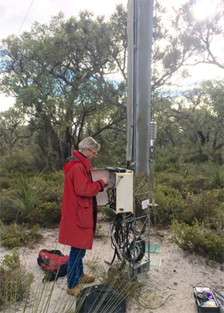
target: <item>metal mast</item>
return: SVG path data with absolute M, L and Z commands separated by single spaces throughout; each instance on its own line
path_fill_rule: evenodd
M 150 153 L 151 141 L 156 138 L 153 134 L 155 127 L 150 127 L 151 93 L 151 60 L 153 17 L 153 0 L 128 0 L 128 24 L 127 28 L 128 42 L 128 69 L 127 112 L 127 151 L 126 155 L 127 169 L 117 168 L 106 168 L 109 172 L 109 179 L 112 185 L 108 190 L 109 207 L 113 209 L 117 214 L 112 228 L 110 228 L 111 237 L 115 252 L 112 261 L 108 265 L 112 266 L 116 255 L 122 261 L 125 259 L 129 263 L 132 275 L 142 272 L 148 271 L 150 266 L 150 206 L 149 202 L 150 196 Z M 136 210 L 139 206 L 144 209 L 144 213 L 137 217 Z M 143 238 L 146 228 L 147 230 L 147 239 Z M 148 255 L 145 254 L 147 245 L 148 249 Z
M 128 21 L 127 25 L 128 47 L 128 72 L 127 95 L 127 146 L 126 159 L 128 168 L 133 165 L 135 179 L 133 192 L 134 204 L 134 224 L 136 224 L 137 217 L 136 214 L 136 206 L 141 205 L 142 200 L 150 202 L 150 149 L 151 129 L 150 125 L 151 109 L 151 63 L 153 27 L 153 0 L 128 0 Z M 150 206 L 148 205 L 146 212 L 146 219 L 148 222 L 148 236 L 146 244 L 148 247 L 148 256 L 145 255 L 143 262 L 139 263 L 132 261 L 131 268 L 132 275 L 142 272 L 147 272 L 150 267 Z M 134 247 L 133 249 L 135 261 L 135 253 L 137 245 L 136 238 L 134 238 Z
M 149 175 L 150 134 L 150 119 L 151 97 L 151 54 L 152 40 L 153 18 L 153 0 L 128 0 L 128 24 L 127 28 L 128 42 L 128 64 L 127 117 L 127 152 L 126 156 L 127 164 L 131 162 L 135 164 L 135 176 L 144 175 L 144 174 Z

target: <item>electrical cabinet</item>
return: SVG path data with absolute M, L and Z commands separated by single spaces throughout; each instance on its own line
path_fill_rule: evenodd
M 133 172 L 128 172 L 126 173 L 116 173 L 116 213 L 121 213 L 132 212 L 133 214 Z
M 107 168 L 105 169 L 109 171 L 109 178 L 110 184 L 108 188 L 108 199 L 110 208 L 114 209 L 118 215 L 119 212 L 120 213 L 126 213 L 130 212 L 133 213 L 133 171 L 125 169 L 117 168 Z

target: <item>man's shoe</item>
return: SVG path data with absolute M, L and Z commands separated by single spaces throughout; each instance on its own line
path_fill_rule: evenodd
M 67 288 L 67 294 L 72 295 L 76 297 L 77 297 L 82 290 L 84 288 L 80 285 L 78 285 L 73 288 Z
M 94 282 L 95 280 L 95 279 L 94 275 L 91 274 L 87 275 L 89 274 L 85 274 L 83 275 L 79 278 L 79 282 L 83 284 L 90 283 Z

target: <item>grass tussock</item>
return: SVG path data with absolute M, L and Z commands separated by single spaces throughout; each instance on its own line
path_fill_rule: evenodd
M 141 287 L 138 281 L 135 277 L 131 277 L 129 269 L 124 265 L 126 264 L 122 264 L 118 265 L 115 265 L 108 269 L 107 276 L 105 276 L 103 283 L 112 287 L 126 299 L 131 299 L 135 298 L 136 292 L 138 295 L 139 288 Z

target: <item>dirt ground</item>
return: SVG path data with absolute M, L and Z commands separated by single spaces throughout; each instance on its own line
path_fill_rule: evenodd
M 187 253 L 175 245 L 170 243 L 169 239 L 171 236 L 170 232 L 166 230 L 157 232 L 155 229 L 151 229 L 150 244 L 158 245 L 161 249 L 159 253 L 151 253 L 149 258 L 153 260 L 150 266 L 150 270 L 146 273 L 141 272 L 137 274 L 137 280 L 143 284 L 137 300 L 127 302 L 127 313 L 133 313 L 140 312 L 147 313 L 151 312 L 160 313 L 196 313 L 197 311 L 193 294 L 193 286 L 199 286 L 210 287 L 224 295 L 224 266 L 215 262 L 211 266 L 207 265 L 204 259 L 198 256 Z M 45 229 L 43 232 L 43 238 L 42 242 L 36 245 L 34 249 L 24 248 L 19 249 L 21 260 L 27 270 L 34 275 L 34 280 L 32 284 L 30 297 L 27 304 L 26 313 L 42 313 L 46 312 L 51 313 L 55 312 L 59 313 L 68 311 L 70 307 L 75 310 L 75 298 L 66 294 L 66 277 L 59 278 L 56 282 L 48 282 L 42 283 L 44 274 L 37 263 L 38 252 L 42 249 L 59 249 L 65 254 L 69 254 L 70 247 L 58 244 L 58 229 Z M 86 271 L 90 272 L 90 264 L 94 264 L 106 273 L 108 269 L 108 265 L 103 261 L 111 261 L 113 256 L 114 251 L 111 247 L 111 243 L 109 227 L 109 223 L 103 223 L 100 232 L 103 236 L 98 238 L 94 238 L 93 250 L 87 252 L 84 261 Z M 17 303 L 16 305 L 6 310 L 6 313 L 17 312 L 23 312 L 24 303 Z M 0 246 L 0 260 L 6 254 L 11 254 L 4 248 Z M 94 284 L 101 284 L 97 276 Z M 161 262 L 155 262 L 155 259 Z

